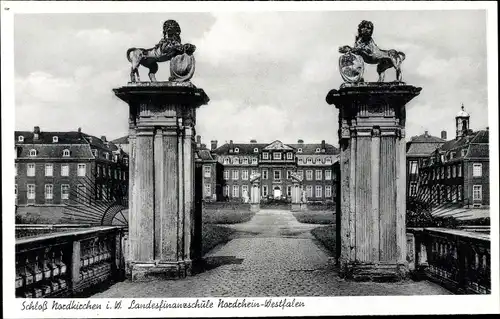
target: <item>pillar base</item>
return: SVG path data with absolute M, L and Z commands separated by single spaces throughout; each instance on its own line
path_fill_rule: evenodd
M 251 203 L 250 206 L 250 211 L 253 212 L 259 212 L 260 210 L 260 203 Z
M 291 210 L 292 212 L 305 211 L 307 210 L 307 204 L 301 203 L 292 203 Z
M 343 278 L 356 281 L 392 282 L 404 280 L 408 277 L 408 266 L 405 264 L 389 264 L 385 263 L 383 264 L 361 263 L 341 262 L 340 269 L 340 274 Z
M 147 281 L 161 279 L 181 279 L 193 275 L 193 261 L 189 260 L 183 260 L 185 261 L 171 262 L 138 262 L 130 263 L 129 272 L 130 279 L 133 281 Z

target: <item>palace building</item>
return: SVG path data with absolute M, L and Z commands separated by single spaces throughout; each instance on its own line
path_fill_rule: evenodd
M 490 203 L 489 186 L 489 128 L 475 132 L 469 129 L 470 117 L 463 105 L 456 117 L 456 138 L 444 143 L 433 151 L 426 159 L 422 160 L 420 168 L 418 193 L 420 197 L 430 202 L 435 206 L 445 205 L 460 208 L 488 208 Z
M 42 132 L 39 127 L 35 126 L 33 131 L 15 131 L 15 147 L 16 151 L 15 166 L 16 171 L 15 184 L 15 198 L 17 207 L 40 206 L 47 206 L 56 207 L 68 204 L 90 205 L 101 200 L 111 200 L 117 196 L 123 196 L 122 200 L 126 201 L 128 185 L 128 155 L 113 143 L 107 141 L 105 135 L 100 138 L 83 133 L 79 128 L 77 132 Z
M 216 141 L 212 141 L 210 150 L 206 149 L 198 136 L 197 146 L 202 150 L 199 156 L 203 156 L 203 199 L 208 200 L 239 200 L 249 196 L 250 184 L 250 175 L 257 173 L 261 175 L 261 198 L 272 198 L 287 199 L 291 198 L 292 185 L 291 172 L 298 173 L 303 179 L 303 185 L 309 201 L 333 201 L 335 194 L 335 178 L 332 165 L 337 161 L 338 149 L 322 140 L 320 144 L 307 144 L 300 140 L 295 144 L 285 144 L 278 140 L 270 143 L 259 143 L 255 140 L 251 140 L 250 143 L 235 143 L 231 141 L 218 147 Z

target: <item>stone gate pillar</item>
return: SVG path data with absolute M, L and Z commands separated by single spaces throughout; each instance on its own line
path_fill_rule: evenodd
M 403 278 L 407 273 L 406 250 L 406 227 L 405 223 L 406 205 L 406 175 L 405 120 L 405 104 L 419 94 L 421 89 L 401 82 L 392 83 L 344 83 L 339 90 L 331 90 L 326 97 L 327 103 L 332 104 L 339 109 L 340 177 L 340 215 L 341 249 L 339 263 L 342 272 L 346 277 L 363 280 L 370 279 L 378 280 Z
M 252 212 L 256 212 L 260 211 L 260 174 L 252 174 L 250 177 L 251 188 L 250 209 Z
M 191 274 L 193 259 L 199 256 L 198 247 L 192 240 L 197 237 L 194 218 L 195 214 L 194 183 L 194 164 L 196 108 L 207 103 L 209 99 L 203 90 L 197 88 L 189 82 L 131 82 L 126 86 L 114 89 L 115 94 L 129 105 L 130 164 L 129 169 L 129 249 L 127 268 L 133 281 L 153 276 L 172 278 L 181 278 Z
M 298 174 L 294 173 L 291 174 L 292 184 L 292 202 L 291 211 L 300 211 L 304 209 L 306 205 L 306 204 L 302 203 L 302 179 Z

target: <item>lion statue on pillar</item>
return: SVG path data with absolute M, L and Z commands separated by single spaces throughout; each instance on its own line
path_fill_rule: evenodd
M 405 58 L 405 53 L 393 49 L 387 50 L 382 50 L 376 45 L 372 37 L 374 29 L 373 23 L 369 21 L 363 20 L 358 26 L 358 33 L 356 37 L 354 46 L 352 47 L 346 45 L 339 48 L 339 52 L 344 54 L 340 60 L 340 69 L 342 77 L 348 82 L 364 82 L 363 78 L 364 66 L 362 62 L 369 64 L 377 64 L 378 82 L 384 82 L 385 75 L 385 71 L 390 68 L 395 68 L 397 82 L 402 82 L 402 76 L 401 65 Z

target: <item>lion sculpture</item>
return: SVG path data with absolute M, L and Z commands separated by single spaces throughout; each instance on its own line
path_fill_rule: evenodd
M 385 50 L 380 49 L 375 43 L 372 37 L 374 27 L 372 22 L 364 20 L 358 25 L 358 33 L 355 39 L 354 48 L 346 45 L 339 48 L 339 53 L 352 54 L 357 55 L 362 57 L 364 63 L 377 65 L 377 72 L 379 76 L 378 82 L 383 82 L 385 77 L 385 71 L 390 68 L 395 68 L 396 74 L 396 81 L 401 82 L 402 78 L 401 64 L 405 58 L 405 53 L 393 49 Z M 364 81 L 361 74 L 359 82 Z
M 181 44 L 181 40 L 180 36 L 181 30 L 179 24 L 174 20 L 167 20 L 163 25 L 163 37 L 155 47 L 149 49 L 137 48 L 131 48 L 127 50 L 127 58 L 131 64 L 131 82 L 141 81 L 138 70 L 139 64 L 149 69 L 149 77 L 152 82 L 156 82 L 155 74 L 158 70 L 158 62 L 171 61 L 171 74 L 170 81 L 176 81 L 180 82 L 189 80 L 192 76 L 194 72 L 194 59 L 193 54 L 196 48 L 193 44 Z M 175 58 L 175 65 L 172 64 Z

